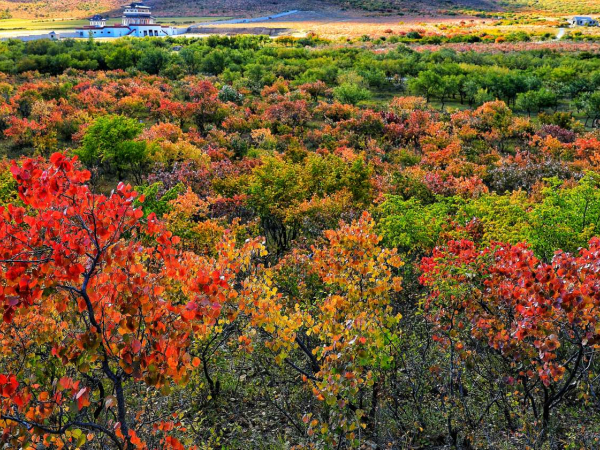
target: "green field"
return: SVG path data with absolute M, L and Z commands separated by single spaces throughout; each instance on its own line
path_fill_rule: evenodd
M 0 21 L 0 31 L 23 30 L 57 30 L 72 29 L 83 26 L 88 25 L 88 20 L 84 19 L 30 19 L 5 19 Z M 177 25 L 187 25 L 195 23 L 230 19 L 227 17 L 200 17 L 188 16 L 186 17 L 157 17 L 157 22 L 162 24 Z M 108 23 L 120 22 L 120 18 L 111 18 Z

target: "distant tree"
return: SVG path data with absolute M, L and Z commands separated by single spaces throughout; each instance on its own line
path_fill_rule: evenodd
M 106 56 L 106 64 L 109 69 L 122 69 L 124 70 L 129 68 L 135 66 L 139 58 L 139 52 L 135 50 L 128 46 L 120 46 Z
M 154 48 L 143 52 L 141 57 L 137 66 L 140 70 L 144 71 L 150 74 L 158 74 L 166 67 L 169 60 L 169 53 L 165 50 L 158 48 Z
M 516 106 L 519 110 L 524 111 L 530 116 L 532 112 L 534 112 L 539 106 L 538 98 L 535 92 L 529 90 L 529 92 L 518 94 L 516 102 Z
M 99 167 L 103 166 L 110 171 L 115 171 L 119 178 L 126 172 L 132 173 L 139 178 L 142 174 L 142 170 L 147 160 L 147 144 L 143 141 L 135 141 L 143 129 L 143 125 L 134 119 L 118 115 L 110 115 L 97 118 L 86 131 L 82 143 L 82 147 L 75 152 L 88 167 Z
M 202 53 L 197 47 L 193 46 L 183 48 L 178 54 L 182 61 L 186 71 L 189 74 L 197 74 L 200 70 L 202 62 Z
M 238 104 L 243 101 L 244 96 L 231 86 L 226 84 L 219 90 L 218 98 L 220 101 L 225 103 L 230 102 Z
M 423 71 L 415 78 L 409 79 L 409 89 L 415 94 L 425 97 L 428 103 L 432 97 L 440 96 L 443 91 L 444 83 L 441 75 L 432 70 Z
M 339 86 L 333 89 L 334 98 L 340 102 L 355 105 L 362 101 L 367 100 L 371 98 L 371 92 L 366 88 L 354 83 L 344 83 Z

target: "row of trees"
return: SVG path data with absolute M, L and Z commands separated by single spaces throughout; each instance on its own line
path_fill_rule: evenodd
M 443 107 L 448 101 L 476 106 L 498 98 L 528 114 L 557 109 L 566 102 L 592 120 L 598 117 L 597 98 L 590 99 L 600 85 L 597 59 L 590 54 L 552 52 L 546 49 L 503 53 L 458 52 L 448 49 L 418 52 L 404 46 L 390 48 L 384 52 L 374 52 L 368 48 L 352 47 L 341 48 L 314 38 L 299 40 L 287 38 L 272 42 L 264 37 L 243 37 L 225 38 L 214 36 L 206 39 L 150 40 L 121 40 L 116 43 L 75 41 L 53 42 L 44 40 L 31 42 L 9 41 L 1 45 L 0 70 L 7 73 L 34 71 L 58 75 L 68 69 L 91 70 L 124 70 L 163 75 L 173 80 L 200 74 L 217 77 L 221 83 L 231 84 L 237 89 L 247 89 L 257 95 L 265 85 L 271 85 L 278 79 L 283 79 L 297 86 L 308 83 L 322 82 L 334 90 L 336 98 L 345 103 L 355 104 L 369 99 L 375 94 L 406 91 L 441 103 Z

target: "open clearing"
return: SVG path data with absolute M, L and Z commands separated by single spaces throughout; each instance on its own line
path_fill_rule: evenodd
M 324 38 L 356 37 L 364 35 L 380 36 L 390 32 L 400 32 L 412 29 L 434 30 L 437 26 L 446 24 L 450 25 L 464 22 L 472 26 L 490 26 L 492 22 L 466 15 L 456 16 L 427 16 L 423 15 L 401 16 L 374 16 L 353 12 L 317 10 L 313 11 L 303 11 L 278 19 L 272 20 L 215 24 L 211 23 L 209 33 L 219 33 L 219 29 L 223 29 L 224 34 L 235 34 L 235 30 L 239 28 L 239 33 L 252 33 L 251 28 L 287 30 L 290 35 L 300 36 L 314 33 Z M 194 28 L 194 32 L 203 33 L 208 31 L 201 26 Z
M 379 37 L 416 31 L 422 34 L 452 34 L 473 33 L 501 35 L 519 32 L 534 32 L 539 36 L 546 35 L 542 40 L 553 39 L 560 40 L 569 33 L 594 36 L 600 33 L 600 28 L 584 28 L 573 30 L 563 28 L 567 16 L 543 17 L 532 22 L 526 21 L 509 21 L 499 18 L 482 18 L 466 14 L 456 15 L 430 15 L 424 14 L 376 16 L 354 11 L 318 10 L 304 10 L 282 17 L 274 17 L 268 20 L 250 19 L 240 19 L 218 23 L 211 22 L 192 27 L 192 32 L 198 34 L 257 34 L 303 36 L 314 34 L 327 39 L 357 38 L 363 36 Z

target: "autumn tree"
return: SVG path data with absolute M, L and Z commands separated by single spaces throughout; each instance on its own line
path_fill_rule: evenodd
M 87 186 L 91 173 L 79 169 L 77 161 L 56 153 L 49 163 L 29 158 L 11 167 L 23 205 L 0 206 L 0 301 L 3 313 L 1 350 L 3 357 L 0 368 L 2 439 L 10 448 L 81 446 L 94 439 L 103 447 L 126 449 L 154 447 L 182 449 L 185 445 L 176 437 L 185 431 L 181 421 L 169 419 L 172 406 L 162 400 L 173 389 L 185 383 L 201 361 L 189 352 L 194 339 L 201 339 L 217 321 L 223 304 L 236 296 L 231 285 L 236 273 L 249 260 L 232 244 L 225 244 L 218 256 L 210 259 L 177 252 L 173 247 L 178 241 L 152 213 L 144 220 L 143 211 L 134 204 L 144 201 L 128 186 L 121 184 L 108 196 L 96 194 Z
M 598 283 L 597 267 L 600 262 L 600 241 L 594 237 L 589 244 L 589 250 L 584 249 L 575 255 L 558 251 L 550 263 L 540 262 L 526 245 L 497 244 L 479 250 L 471 241 L 453 241 L 422 261 L 422 283 L 430 289 L 425 302 L 425 311 L 436 332 L 436 339 L 444 357 L 440 364 L 431 369 L 444 387 L 439 397 L 447 416 L 448 432 L 456 445 L 460 434 L 476 433 L 477 428 L 493 410 L 506 420 L 505 429 L 515 431 L 520 429 L 538 437 L 548 436 L 554 412 L 575 396 L 584 399 L 595 389 L 592 380 L 597 368 L 593 359 L 600 341 L 597 287 Z
M 369 178 L 370 168 L 360 156 L 348 161 L 334 155 L 321 156 L 310 155 L 298 164 L 279 157 L 265 157 L 262 165 L 254 170 L 248 184 L 247 192 L 249 196 L 248 203 L 259 215 L 264 235 L 271 250 L 279 253 L 289 250 L 291 244 L 305 224 L 304 219 L 316 219 L 310 215 L 318 211 L 314 206 L 321 201 L 331 202 L 336 197 L 346 208 L 330 208 L 330 213 L 338 210 L 339 216 L 335 220 L 341 219 L 341 214 L 349 205 L 345 198 L 351 197 L 357 208 L 367 203 L 371 195 L 371 186 Z M 316 229 L 310 234 L 318 234 L 325 229 Z
M 249 326 L 266 334 L 265 345 L 277 363 L 295 372 L 323 406 L 303 416 L 309 435 L 318 436 L 333 445 L 356 447 L 360 445 L 361 429 L 370 427 L 370 432 L 374 431 L 376 415 L 384 391 L 385 373 L 393 364 L 400 335 L 398 326 L 401 316 L 394 307 L 394 295 L 401 290 L 401 279 L 396 273 L 402 263 L 395 251 L 384 249 L 379 245 L 381 238 L 375 233 L 374 222 L 365 212 L 359 219 L 350 224 L 341 224 L 339 229 L 326 232 L 324 245 L 314 247 L 310 253 L 297 251 L 285 258 L 273 269 L 267 269 L 245 287 L 244 300 L 240 308 L 249 318 Z
M 127 171 L 138 176 L 138 182 L 143 168 L 147 160 L 147 144 L 143 141 L 136 141 L 135 138 L 141 133 L 143 126 L 137 120 L 118 115 L 101 116 L 86 130 L 82 143 L 82 147 L 76 152 L 84 163 L 89 167 L 103 167 L 110 171 L 115 171 L 119 180 Z

